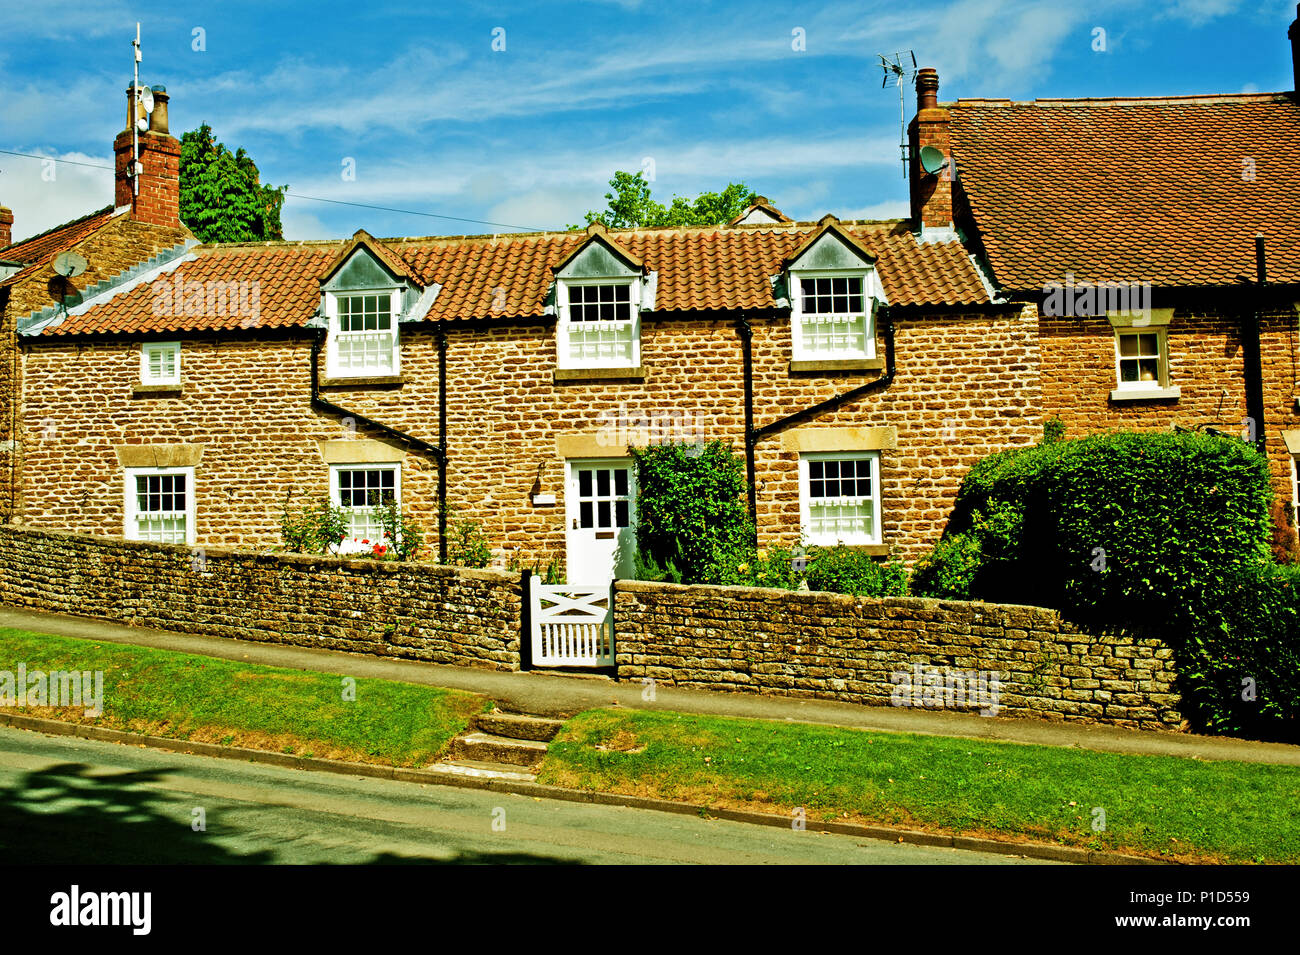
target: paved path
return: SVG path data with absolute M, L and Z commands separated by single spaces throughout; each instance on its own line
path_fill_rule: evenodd
M 627 808 L 562 802 L 500 793 L 308 772 L 0 728 L 0 863 L 228 863 L 301 864 L 420 863 L 863 864 L 1025 864 L 1035 860 L 961 850 L 910 845 Z M 195 809 L 202 809 L 205 831 L 194 831 Z
M 1300 746 L 1081 724 L 987 717 L 972 714 L 862 705 L 657 686 L 654 701 L 644 700 L 641 683 L 540 672 L 516 673 L 454 667 L 340 652 L 258 643 L 132 627 L 64 615 L 38 613 L 0 606 L 0 625 L 102 641 L 140 645 L 296 669 L 306 669 L 453 688 L 486 694 L 509 708 L 537 714 L 566 715 L 587 708 L 612 705 L 705 714 L 838 725 L 880 731 L 966 737 L 1024 743 L 1075 747 L 1115 752 L 1300 765 Z

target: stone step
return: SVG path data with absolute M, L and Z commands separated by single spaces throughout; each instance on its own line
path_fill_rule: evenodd
M 527 782 L 536 781 L 536 775 L 511 765 L 477 760 L 460 759 L 462 760 L 450 760 L 434 764 L 428 767 L 431 771 L 440 772 L 474 778 L 498 779 Z
M 547 743 L 539 741 L 515 739 L 482 732 L 470 732 L 453 739 L 449 755 L 452 761 L 474 760 L 509 764 L 519 766 L 530 766 L 540 761 L 547 751 Z
M 554 738 L 563 724 L 561 720 L 495 711 L 476 715 L 473 722 L 475 728 L 489 734 L 515 739 L 548 742 Z

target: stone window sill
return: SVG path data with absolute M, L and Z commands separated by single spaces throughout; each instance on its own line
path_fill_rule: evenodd
M 616 368 L 554 369 L 554 383 L 564 383 L 620 380 L 625 381 L 642 381 L 647 377 L 648 368 L 644 366 Z
M 889 557 L 893 549 L 890 544 L 859 545 L 845 544 L 846 548 L 873 557 Z M 836 545 L 831 544 L 826 544 L 822 545 L 814 544 L 810 546 L 829 548 Z
M 137 384 L 132 387 L 132 398 L 159 397 L 179 397 L 183 392 L 183 384 L 153 384 L 149 385 Z
M 803 360 L 790 362 L 789 368 L 790 374 L 807 374 L 812 373 L 835 374 L 883 370 L 885 361 L 881 358 L 855 358 L 847 359 Z
M 325 378 L 320 381 L 320 388 L 343 389 L 386 388 L 400 388 L 404 383 L 404 376 L 400 375 L 378 376 L 347 378 Z
M 1180 396 L 1180 389 L 1177 385 L 1169 388 L 1155 387 L 1127 389 L 1111 389 L 1110 396 L 1111 401 L 1120 402 L 1154 400 L 1177 400 Z

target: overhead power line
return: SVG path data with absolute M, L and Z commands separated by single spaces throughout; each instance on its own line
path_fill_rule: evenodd
M 541 232 L 549 230 L 539 228 L 522 226 L 428 212 L 347 201 L 286 192 L 286 197 L 401 214 L 434 218 L 529 232 Z M 82 162 L 14 151 L 0 149 L 0 154 L 10 155 L 18 157 L 45 160 L 77 166 L 110 170 L 115 167 L 101 163 Z

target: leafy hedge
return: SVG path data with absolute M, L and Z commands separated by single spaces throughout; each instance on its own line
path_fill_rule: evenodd
M 974 467 L 961 486 L 948 528 L 938 545 L 914 567 L 913 592 L 929 596 L 1037 604 L 1057 608 L 1074 620 L 1097 629 L 1118 627 L 1158 637 L 1173 647 L 1188 716 L 1202 728 L 1262 735 L 1294 735 L 1300 702 L 1300 670 L 1295 664 L 1300 637 L 1296 572 L 1278 568 L 1271 560 L 1270 484 L 1267 460 L 1250 446 L 1232 438 L 1190 433 L 1158 434 L 1113 433 L 994 454 Z M 1253 685 L 1255 699 L 1243 699 Z

